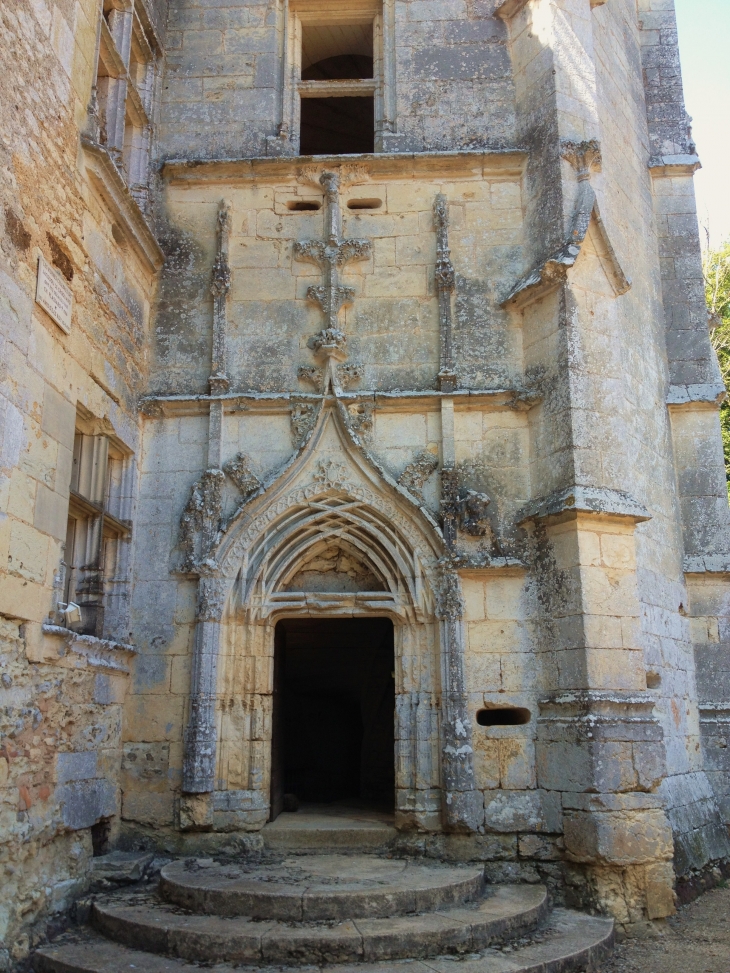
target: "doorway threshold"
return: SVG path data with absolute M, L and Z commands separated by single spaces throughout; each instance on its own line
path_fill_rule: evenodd
M 304 853 L 342 852 L 346 851 L 375 853 L 387 851 L 397 834 L 394 824 L 394 814 L 356 802 L 351 803 L 338 802 L 331 804 L 302 804 L 297 812 L 283 812 L 272 822 L 266 823 L 261 833 L 266 849 L 274 851 L 288 851 Z

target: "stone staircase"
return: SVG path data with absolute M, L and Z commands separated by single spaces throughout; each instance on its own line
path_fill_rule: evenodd
M 365 854 L 275 855 L 270 852 L 264 861 L 177 860 L 162 869 L 158 888 L 117 892 L 96 898 L 91 909 L 90 928 L 70 933 L 34 954 L 35 969 L 44 973 L 120 973 L 135 970 L 153 973 L 183 973 L 204 965 L 222 971 L 233 967 L 262 973 L 262 968 L 334 973 L 561 973 L 596 969 L 613 944 L 613 921 L 561 909 L 550 909 L 546 889 L 538 885 L 485 886 L 481 865 L 450 865 Z

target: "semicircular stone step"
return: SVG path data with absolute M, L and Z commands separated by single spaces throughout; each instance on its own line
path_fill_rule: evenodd
M 451 904 L 462 903 L 482 895 L 484 886 L 483 866 L 471 865 L 452 866 L 358 855 L 354 856 L 321 855 L 291 858 L 277 864 L 220 864 L 210 860 L 175 861 L 162 869 L 159 889 L 162 899 L 196 913 L 298 921 L 387 917 L 435 910 Z
M 492 894 L 478 901 L 431 912 L 385 918 L 365 918 L 320 922 L 297 922 L 185 913 L 165 903 L 125 901 L 117 898 L 94 902 L 92 922 L 96 929 L 117 942 L 150 952 L 198 962 L 209 962 L 213 956 L 219 962 L 275 966 L 373 962 L 471 952 L 530 930 L 547 915 L 547 895 L 544 886 L 497 886 Z
M 461 958 L 456 968 L 453 957 L 436 957 L 424 962 L 418 961 L 363 963 L 358 966 L 359 973 L 495 973 L 568 973 L 597 968 L 610 952 L 613 941 L 613 921 L 557 908 L 525 943 L 517 944 L 508 954 L 489 948 L 477 954 Z M 81 933 L 76 932 L 36 951 L 32 959 L 36 973 L 120 973 L 133 970 L 149 973 L 199 973 L 200 967 L 187 964 L 185 960 L 150 954 L 112 942 L 91 932 Z M 319 966 L 310 967 L 310 973 L 352 973 L 352 965 Z M 262 968 L 237 966 L 234 973 L 263 973 Z M 216 963 L 214 970 L 220 973 L 232 973 L 232 966 Z M 296 973 L 296 969 L 279 967 L 275 973 Z

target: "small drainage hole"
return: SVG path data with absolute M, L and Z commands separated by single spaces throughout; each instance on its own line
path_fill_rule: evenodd
M 382 200 L 378 198 L 369 198 L 365 199 L 352 199 L 347 202 L 348 209 L 353 210 L 372 210 L 379 209 L 382 205 Z
M 477 711 L 476 718 L 477 724 L 481 726 L 507 726 L 524 725 L 529 723 L 531 715 L 529 710 L 525 708 L 515 707 L 496 707 L 494 708 L 485 708 Z
M 289 210 L 297 212 L 313 211 L 317 211 L 321 209 L 321 203 L 316 201 L 302 200 L 296 200 L 294 201 L 288 201 L 286 205 Z

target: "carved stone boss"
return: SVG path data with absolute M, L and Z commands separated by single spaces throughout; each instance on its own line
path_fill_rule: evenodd
M 433 209 L 437 240 L 435 275 L 435 283 L 438 295 L 440 346 L 440 369 L 438 374 L 439 388 L 443 391 L 455 391 L 457 382 L 453 348 L 452 303 L 452 297 L 455 287 L 455 271 L 451 260 L 448 238 L 449 215 L 447 197 L 439 192 L 435 199 Z
M 325 240 L 301 240 L 294 245 L 295 258 L 313 260 L 323 271 L 323 284 L 308 287 L 307 297 L 321 307 L 325 318 L 325 327 L 308 342 L 316 354 L 325 359 L 324 382 L 324 393 L 330 381 L 340 390 L 334 363 L 346 360 L 346 338 L 339 326 L 339 313 L 342 307 L 354 300 L 354 289 L 340 283 L 340 269 L 351 260 L 367 259 L 372 251 L 372 243 L 367 239 L 342 239 L 342 215 L 339 195 L 340 189 L 340 173 L 333 171 L 324 171 L 318 179 L 325 192 Z

